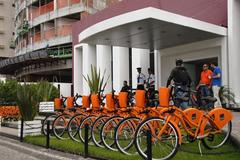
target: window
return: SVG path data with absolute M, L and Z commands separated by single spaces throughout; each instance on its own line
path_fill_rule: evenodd
M 4 49 L 4 45 L 1 45 L 0 43 L 0 49 Z

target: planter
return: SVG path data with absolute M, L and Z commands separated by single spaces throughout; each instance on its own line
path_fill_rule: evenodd
M 41 120 L 35 120 L 31 121 L 24 121 L 23 137 L 27 136 L 28 135 L 40 135 L 41 133 L 41 126 L 42 128 Z M 21 122 L 19 119 L 18 124 L 18 137 L 20 137 L 21 126 Z

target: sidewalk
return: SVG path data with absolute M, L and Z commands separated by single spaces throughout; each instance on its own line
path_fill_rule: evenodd
M 18 139 L 18 130 L 16 128 L 12 128 L 1 126 L 0 127 L 0 136 L 3 136 L 8 137 L 14 139 Z
M 240 112 L 232 112 L 234 117 L 232 123 L 232 130 L 231 137 L 233 142 L 240 147 Z
M 50 149 L 45 149 L 45 148 L 34 145 L 19 142 L 19 140 L 13 140 L 15 139 L 5 137 L 0 135 L 0 147 L 1 145 L 0 156 L 1 160 L 12 160 L 16 159 L 21 160 L 81 160 L 86 159 L 78 155 L 72 154 L 67 153 L 54 150 Z M 88 158 L 85 160 L 92 160 L 94 159 Z

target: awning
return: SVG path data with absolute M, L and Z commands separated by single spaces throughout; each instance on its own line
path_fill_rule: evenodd
M 32 52 L 24 54 L 25 55 L 21 55 L 14 57 L 13 57 L 0 61 L 0 74 L 14 74 L 14 72 L 18 69 L 23 67 L 26 66 L 36 63 L 38 63 L 42 61 L 51 61 L 55 58 L 53 58 L 48 54 L 47 50 L 40 50 L 38 51 Z

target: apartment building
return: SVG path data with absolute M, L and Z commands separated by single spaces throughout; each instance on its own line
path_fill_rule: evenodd
M 4 59 L 10 57 L 12 57 L 14 53 L 14 46 L 12 46 L 13 44 L 13 33 L 14 27 L 13 23 L 14 17 L 14 7 L 12 6 L 13 2 L 13 0 L 1 0 L 0 3 L 0 59 Z
M 105 8 L 110 4 L 114 3 L 116 1 L 96 0 L 14 0 L 13 5 L 15 10 L 14 21 L 14 30 L 15 34 L 13 38 L 15 48 L 14 57 L 5 60 L 0 62 L 0 69 L 2 74 L 9 74 L 15 76 L 18 80 L 36 81 L 43 78 L 55 82 L 65 82 L 72 83 L 72 24 L 83 19 L 87 16 L 95 13 Z

